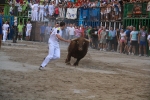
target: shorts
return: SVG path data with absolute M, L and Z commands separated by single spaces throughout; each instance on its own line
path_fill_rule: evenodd
M 105 44 L 106 43 L 106 39 L 101 39 L 100 42 L 101 43 Z
M 18 32 L 18 35 L 23 35 L 23 32 Z
M 131 41 L 131 46 L 137 46 L 138 42 L 136 41 Z
M 115 39 L 114 37 L 111 41 L 110 39 L 110 43 L 113 44 L 115 43 Z
M 115 15 L 118 15 L 119 13 L 119 11 L 115 11 Z
M 130 41 L 127 41 L 126 44 L 128 46 L 130 46 Z
M 106 43 L 109 43 L 111 41 L 108 39 L 106 39 Z
M 122 43 L 125 43 L 125 40 L 121 39 L 123 40 L 120 39 L 121 44 Z
M 146 46 L 146 41 L 140 41 L 140 45 L 142 46 Z
M 31 32 L 31 30 L 27 30 L 26 32 L 26 36 L 30 36 Z

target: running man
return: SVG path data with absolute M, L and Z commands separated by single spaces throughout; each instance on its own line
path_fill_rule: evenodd
M 63 22 L 62 22 L 60 23 L 60 27 L 56 28 L 51 34 L 49 40 L 49 52 L 47 56 L 44 60 L 39 68 L 39 70 L 43 70 L 44 68 L 49 62 L 50 61 L 53 59 L 59 59 L 60 57 L 60 53 L 59 40 L 70 43 L 70 40 L 66 40 L 60 36 L 62 36 L 62 31 L 65 27 L 65 23 Z

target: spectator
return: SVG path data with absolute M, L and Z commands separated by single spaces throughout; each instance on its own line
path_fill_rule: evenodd
M 106 29 L 107 28 L 103 27 L 103 30 L 100 35 L 100 51 L 106 51 L 106 46 L 105 48 L 106 44 L 106 33 L 107 35 Z
M 150 30 L 147 38 L 149 49 L 150 51 Z
M 80 27 L 75 26 L 75 38 L 81 37 L 81 34 L 82 30 L 81 32 Z
M 70 24 L 69 31 L 69 39 L 73 39 L 75 34 L 75 28 L 71 25 L 73 24 Z
M 142 52 L 142 48 L 144 52 L 144 56 L 148 56 L 146 54 L 146 42 L 147 32 L 145 31 L 145 27 L 143 26 L 140 31 L 138 36 L 139 50 L 139 56 L 141 56 Z
M 94 49 L 98 49 L 98 30 L 95 26 L 91 31 L 92 40 L 93 46 Z
M 32 28 L 32 23 L 31 25 L 30 21 L 28 21 L 26 27 L 26 40 L 29 41 L 30 39 L 31 32 Z
M 111 27 L 109 32 L 110 36 L 110 40 L 111 46 L 112 51 L 114 51 L 116 39 L 116 31 L 112 29 L 114 28 Z
M 58 17 L 59 13 L 59 9 L 57 5 L 55 8 L 54 15 L 54 17 Z
M 51 1 L 48 7 L 49 11 L 49 16 L 52 17 L 54 13 L 54 6 Z
M 133 30 L 130 34 L 130 41 L 131 45 L 130 45 L 129 49 L 128 53 L 129 51 L 129 56 L 131 53 L 130 52 L 132 48 L 133 50 L 132 49 L 133 53 L 132 52 L 133 56 L 136 52 L 136 48 L 138 43 L 138 30 L 137 32 L 135 27 L 133 27 Z
M 0 16 L 0 48 L 1 50 L 1 46 L 2 34 L 2 18 Z
M 20 24 L 18 26 L 18 36 L 17 41 L 20 40 L 22 41 L 23 30 L 24 26 L 21 21 Z
M 4 25 L 3 23 L 3 42 L 5 42 L 6 41 L 9 30 L 9 26 L 7 20 Z
M 43 24 L 40 28 L 40 42 L 43 42 L 44 40 L 45 34 L 45 30 L 46 28 L 44 22 Z
M 124 46 L 126 42 L 126 35 L 123 31 L 123 29 L 121 29 L 120 34 L 120 39 L 119 37 L 120 45 L 120 53 L 122 53 L 124 49 Z
M 52 28 L 50 24 L 49 23 L 45 30 L 46 35 L 45 33 L 45 40 L 47 44 L 48 42 L 48 40 L 52 31 Z
M 42 20 L 40 21 L 44 21 L 44 17 L 45 9 L 44 5 L 45 5 L 45 2 L 43 2 L 43 4 L 39 5 L 39 17 L 38 15 L 39 19 L 39 21 Z

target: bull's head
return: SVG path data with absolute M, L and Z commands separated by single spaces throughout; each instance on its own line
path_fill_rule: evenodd
M 79 51 L 82 51 L 84 46 L 86 42 L 89 42 L 89 40 L 84 38 L 77 38 L 72 40 L 77 42 L 75 43 L 79 46 L 77 46 Z

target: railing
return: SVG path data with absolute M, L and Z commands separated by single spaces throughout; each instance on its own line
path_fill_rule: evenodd
M 138 17 L 149 17 L 150 18 L 149 12 L 147 10 L 147 3 L 126 3 L 124 6 L 124 13 L 123 17 L 125 18 Z

